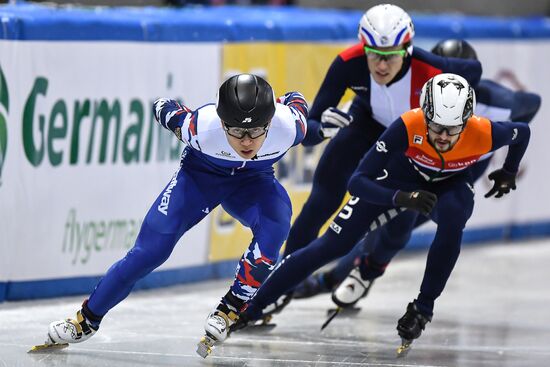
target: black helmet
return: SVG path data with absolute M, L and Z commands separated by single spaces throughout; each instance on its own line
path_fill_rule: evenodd
M 431 52 L 437 55 L 447 57 L 452 57 L 466 59 L 470 59 L 477 60 L 477 56 L 475 51 L 471 45 L 467 42 L 463 40 L 453 39 L 449 39 L 447 40 L 441 41 L 434 46 Z
M 248 128 L 265 126 L 272 118 L 275 112 L 276 104 L 274 94 L 272 89 L 268 82 L 257 76 L 250 74 L 239 74 L 228 79 L 220 86 L 216 106 L 216 110 L 219 117 L 227 126 Z

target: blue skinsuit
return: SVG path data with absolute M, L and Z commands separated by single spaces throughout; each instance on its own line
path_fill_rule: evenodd
M 252 296 L 274 267 L 281 247 L 288 233 L 292 211 L 290 200 L 285 190 L 275 178 L 272 165 L 284 155 L 288 149 L 300 143 L 305 135 L 308 107 L 302 95 L 296 92 L 291 92 L 280 98 L 264 142 L 255 157 L 249 160 L 242 159 L 229 144 L 214 105 L 208 104 L 193 111 L 168 98 L 155 101 L 155 115 L 158 122 L 164 127 L 172 131 L 187 145 L 182 154 L 180 166 L 153 204 L 145 217 L 134 246 L 123 259 L 115 263 L 97 285 L 88 300 L 88 308 L 95 315 L 102 316 L 127 296 L 136 282 L 166 261 L 180 237 L 221 203 L 226 211 L 252 230 L 253 240 L 239 262 L 234 282 L 230 289 L 232 295 L 244 302 Z

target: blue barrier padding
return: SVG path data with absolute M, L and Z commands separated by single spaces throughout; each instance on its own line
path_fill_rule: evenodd
M 430 16 L 422 15 L 412 16 L 417 37 L 434 38 L 442 39 L 451 38 L 484 39 L 542 39 L 550 37 L 550 25 L 548 18 L 542 17 L 488 17 L 442 14 L 435 16 Z
M 100 276 L 56 279 L 33 281 L 18 281 L 4 283 L 0 282 L 0 303 L 4 300 L 23 300 L 87 294 L 91 293 Z M 156 272 L 150 274 L 136 284 L 134 290 L 154 288 L 213 279 L 229 278 L 234 275 L 238 259 L 231 260 L 197 266 Z M 496 226 L 465 230 L 463 238 L 464 245 L 490 241 L 503 240 L 517 241 L 546 236 L 550 235 L 550 220 L 532 223 L 520 224 L 508 226 Z M 411 240 L 407 246 L 408 250 L 426 249 L 433 239 L 434 233 L 425 231 L 413 234 Z
M 60 279 L 53 279 L 33 281 L 17 281 L 5 283 L 0 283 L 0 301 L 5 300 L 11 301 L 47 298 L 76 295 L 86 295 L 91 293 L 102 276 L 91 276 L 89 277 L 83 277 Z M 203 265 L 172 270 L 159 271 L 150 274 L 135 284 L 134 290 L 155 288 L 173 285 L 212 279 L 228 278 L 234 275 L 238 259 L 220 262 Z
M 152 273 L 143 279 L 137 282 L 134 289 L 147 289 L 174 285 L 213 279 L 228 278 L 234 276 L 238 260 L 234 260 L 224 261 L 200 266 L 163 271 Z
M 517 225 L 512 225 L 509 230 L 508 238 L 512 240 L 518 240 L 526 238 L 535 237 L 539 237 L 550 236 L 550 223 L 544 221 L 539 222 L 535 222 Z
M 79 40 L 83 41 L 94 40 L 166 42 L 211 42 L 262 41 L 336 41 L 356 39 L 358 23 L 364 12 L 356 10 L 312 9 L 293 7 L 272 7 L 266 6 L 248 7 L 232 6 L 165 8 L 148 7 L 138 8 L 99 8 L 59 7 L 25 3 L 0 6 L 0 39 L 19 40 Z M 550 23 L 545 17 L 485 17 L 450 14 L 426 15 L 411 13 L 415 26 L 417 36 L 431 38 L 452 38 L 528 39 L 550 38 Z
M 6 298 L 6 293 L 7 283 L 5 282 L 0 282 L 0 303 L 4 301 Z
M 491 226 L 487 227 L 466 229 L 463 234 L 462 243 L 464 245 L 503 240 L 517 241 L 532 238 L 550 236 L 550 222 L 546 221 L 521 224 L 516 224 L 501 226 Z M 435 235 L 434 231 L 421 231 L 413 233 L 412 237 L 407 245 L 407 249 L 418 249 L 427 248 L 431 243 Z
M 93 277 L 80 277 L 61 279 L 51 279 L 32 281 L 22 281 L 8 282 L 5 291 L 5 300 L 25 300 L 47 298 L 91 293 L 101 276 L 95 276 Z

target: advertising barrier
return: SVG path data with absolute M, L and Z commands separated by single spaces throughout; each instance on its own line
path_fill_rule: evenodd
M 102 274 L 132 246 L 149 206 L 170 180 L 179 163 L 183 145 L 174 135 L 157 124 L 151 111 L 153 101 L 160 96 L 175 97 L 190 106 L 200 106 L 214 100 L 220 76 L 209 71 L 219 69 L 220 47 L 216 44 L 177 45 L 65 42 L 18 42 L 0 41 L 2 80 L 2 111 L 0 123 L 2 170 L 0 192 L 1 278 L 14 283 L 33 280 L 94 276 Z M 207 251 L 207 221 L 190 231 L 182 238 L 173 255 L 160 269 L 169 269 L 204 264 Z M 8 297 L 18 291 L 8 287 Z
M 278 94 L 299 89 L 311 104 L 328 67 L 338 53 L 354 42 L 360 12 L 350 11 L 226 7 L 197 9 L 59 9 L 29 4 L 1 6 L 0 49 L 0 301 L 88 293 L 101 275 L 132 246 L 150 204 L 169 182 L 177 167 L 183 145 L 170 132 L 158 127 L 151 112 L 152 102 L 159 97 L 177 98 L 192 109 L 215 100 L 218 86 L 227 76 L 242 72 L 252 72 L 267 78 Z M 464 243 L 550 234 L 550 210 L 541 198 L 550 196 L 550 189 L 543 184 L 548 175 L 545 153 L 546 120 L 550 113 L 544 102 L 550 99 L 550 77 L 545 72 L 545 55 L 550 53 L 550 30 L 541 19 L 514 19 L 505 24 L 496 20 L 451 16 L 413 16 L 417 31 L 415 45 L 429 49 L 437 40 L 432 35 L 470 37 L 484 67 L 484 76 L 511 87 L 540 93 L 544 104 L 532 124 L 532 140 L 524 160 L 516 192 L 502 200 L 482 198 L 491 185 L 485 178 L 476 185 L 476 208 L 464 235 Z M 219 208 L 182 238 L 168 261 L 137 285 L 137 289 L 232 275 L 238 258 L 251 239 L 251 233 Z M 277 177 L 290 193 L 295 217 L 307 198 L 316 164 L 325 144 L 314 147 L 295 147 L 275 166 Z M 434 229 L 430 223 L 414 235 L 410 247 L 425 247 Z M 505 150 L 497 152 L 492 164 L 496 169 L 505 155 Z M 341 108 L 353 96 L 350 92 L 344 96 Z M 298 24 L 290 20 L 299 17 L 305 21 Z
M 529 189 L 537 186 L 537 182 L 543 182 L 548 173 L 543 162 L 545 141 L 543 132 L 547 129 L 544 125 L 544 117 L 550 114 L 548 107 L 544 103 L 531 125 L 533 129 L 530 145 L 522 164 L 517 190 L 503 200 L 486 199 L 482 196 L 493 186 L 486 176 L 476 183 L 476 206 L 465 232 L 464 243 L 536 235 L 550 235 L 550 209 L 537 203 L 537 198 L 547 188 L 541 188 L 536 192 Z M 234 43 L 225 45 L 223 52 L 224 75 L 240 72 L 253 72 L 263 76 L 270 81 L 279 93 L 289 90 L 301 90 L 311 104 L 330 64 L 339 52 L 352 44 L 352 42 L 315 45 L 288 44 Z M 532 70 L 544 70 L 543 59 L 537 58 L 529 69 L 521 66 L 528 63 L 526 56 L 550 51 L 550 42 L 528 40 L 506 43 L 502 40 L 471 40 L 484 67 L 484 78 L 489 78 L 515 90 L 533 91 L 541 95 L 543 100 L 550 96 L 550 88 L 540 83 L 542 75 Z M 278 164 L 295 168 L 277 171 L 292 199 L 294 216 L 298 214 L 308 195 L 313 171 L 324 145 L 311 148 L 297 147 Z M 211 242 L 211 261 L 238 257 L 251 237 L 249 231 L 218 208 L 211 226 L 211 236 L 217 240 Z M 408 247 L 426 247 L 432 239 L 435 224 L 429 222 L 415 233 Z M 502 166 L 507 149 L 503 148 L 495 154 L 487 173 Z M 439 40 L 425 38 L 415 42 L 429 50 Z M 342 105 L 349 101 L 352 96 L 350 92 L 343 97 Z M 328 227 L 326 223 L 321 233 Z M 294 165 L 290 162 L 301 162 Z

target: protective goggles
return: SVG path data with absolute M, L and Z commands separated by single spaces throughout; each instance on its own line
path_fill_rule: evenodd
M 400 59 L 404 58 L 408 52 L 403 49 L 399 50 L 387 51 L 381 51 L 370 47 L 364 46 L 364 50 L 368 59 L 373 61 L 378 62 L 383 60 L 389 63 L 396 62 Z
M 227 126 L 224 122 L 224 128 L 228 135 L 239 139 L 243 139 L 247 134 L 251 139 L 255 139 L 267 133 L 268 129 L 269 123 L 262 127 L 244 128 L 237 127 L 233 127 Z
M 460 134 L 463 130 L 465 125 L 463 124 L 459 125 L 449 126 L 439 124 L 432 121 L 427 121 L 427 125 L 430 130 L 437 134 L 442 134 L 444 130 L 445 131 L 447 132 L 447 135 L 452 136 Z

